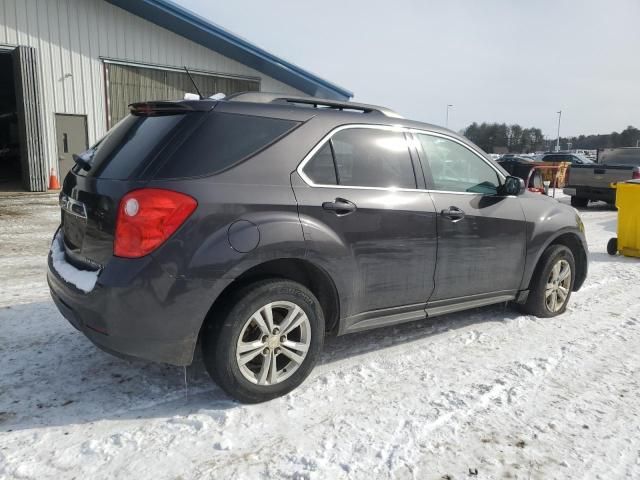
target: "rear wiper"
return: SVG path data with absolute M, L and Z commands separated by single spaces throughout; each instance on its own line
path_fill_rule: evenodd
M 75 163 L 82 169 L 86 171 L 90 170 L 91 166 L 90 160 L 94 151 L 90 149 L 80 154 L 73 154 L 72 157 Z

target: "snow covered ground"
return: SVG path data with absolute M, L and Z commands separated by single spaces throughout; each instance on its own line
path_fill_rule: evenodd
M 61 317 L 49 298 L 45 278 L 45 257 L 59 216 L 55 196 L 30 195 L 0 199 L 0 478 L 258 479 L 263 478 L 327 479 L 566 478 L 640 478 L 640 260 L 606 255 L 606 240 L 615 235 L 616 212 L 595 204 L 583 212 L 591 250 L 590 275 L 583 290 L 573 296 L 567 314 L 555 319 L 536 319 L 499 306 L 328 340 L 322 362 L 302 386 L 287 396 L 262 405 L 244 406 L 230 400 L 211 382 L 199 363 L 187 369 L 188 388 L 185 392 L 183 369 L 141 362 L 129 363 L 99 351 Z

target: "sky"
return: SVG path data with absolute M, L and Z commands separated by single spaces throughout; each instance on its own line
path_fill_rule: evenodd
M 475 121 L 518 123 L 524 127 L 539 127 L 548 138 L 556 137 L 558 111 L 562 110 L 561 136 L 621 131 L 628 125 L 640 126 L 640 0 L 386 0 L 244 0 L 240 1 L 174 0 L 179 4 L 272 53 L 354 92 L 354 101 L 384 105 L 409 118 L 439 125 L 445 125 L 447 104 L 452 104 L 448 127 L 459 131 Z

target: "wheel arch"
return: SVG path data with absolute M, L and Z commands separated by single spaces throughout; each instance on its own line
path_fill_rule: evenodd
M 266 261 L 251 267 L 236 278 L 220 293 L 211 306 L 200 328 L 199 337 L 206 326 L 217 321 L 215 314 L 235 290 L 257 281 L 276 278 L 294 281 L 303 285 L 315 295 L 322 307 L 325 318 L 325 333 L 334 334 L 339 330 L 340 304 L 338 292 L 334 282 L 330 275 L 322 268 L 307 260 L 292 258 L 281 258 Z
M 582 286 L 586 278 L 588 266 L 588 261 L 587 254 L 580 239 L 577 234 L 570 232 L 566 232 L 554 238 L 545 249 L 552 245 L 564 245 L 570 249 L 574 257 L 576 268 L 576 274 L 574 284 L 573 291 L 578 291 Z
M 540 267 L 540 261 L 545 251 L 552 245 L 563 245 L 570 249 L 574 257 L 576 268 L 576 274 L 573 289 L 573 291 L 578 291 L 582 286 L 586 278 L 588 269 L 588 259 L 586 250 L 580 237 L 576 232 L 568 231 L 560 233 L 549 240 L 539 251 L 535 263 L 535 267 L 531 275 L 527 281 L 527 289 L 530 288 L 531 281 L 534 279 Z

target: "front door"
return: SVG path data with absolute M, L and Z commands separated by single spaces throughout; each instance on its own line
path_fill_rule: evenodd
M 429 301 L 443 304 L 479 300 L 490 297 L 509 297 L 515 295 L 521 282 L 524 268 L 526 237 L 526 226 L 523 211 L 518 198 L 498 195 L 498 187 L 502 181 L 502 175 L 481 156 L 454 139 L 439 135 L 417 134 L 421 157 L 426 168 L 427 182 L 437 212 L 438 240 L 438 249 L 434 291 Z
M 79 154 L 83 152 L 88 148 L 87 127 L 87 119 L 85 115 L 56 114 L 56 133 L 59 167 L 58 176 L 62 180 L 74 165 L 73 154 Z
M 341 317 L 345 318 L 344 329 L 357 330 L 375 325 L 376 319 L 396 315 L 391 321 L 403 321 L 423 317 L 426 298 L 432 293 L 436 254 L 436 215 L 429 193 L 417 190 L 416 172 L 419 166 L 410 153 L 410 145 L 402 131 L 388 127 L 342 127 L 316 148 L 293 176 L 292 180 L 311 260 L 325 268 L 337 282 L 341 301 Z

